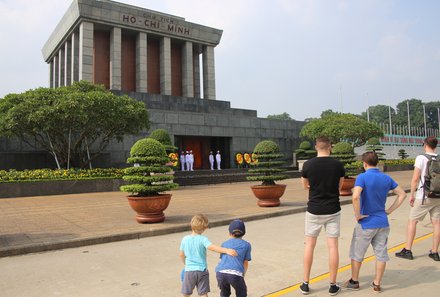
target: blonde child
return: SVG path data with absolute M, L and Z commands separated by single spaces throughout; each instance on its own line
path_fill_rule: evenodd
M 209 280 L 209 273 L 207 267 L 206 251 L 209 250 L 219 253 L 223 253 L 232 256 L 237 256 L 236 250 L 224 248 L 212 244 L 207 237 L 201 234 L 208 228 L 208 219 L 203 215 L 199 214 L 194 216 L 191 221 L 191 225 L 192 233 L 183 237 L 180 247 L 180 253 L 179 255 L 185 265 L 185 269 L 181 292 L 183 297 L 191 296 L 195 287 L 197 287 L 198 295 L 203 297 L 207 297 L 210 291 Z

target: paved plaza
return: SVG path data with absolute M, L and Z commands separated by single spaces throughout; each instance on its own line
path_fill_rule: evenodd
M 0 199 L 0 241 L 2 257 L 0 263 L 0 295 L 9 297 L 28 296 L 122 296 L 126 297 L 147 296 L 179 296 L 180 286 L 179 274 L 182 266 L 178 257 L 178 248 L 182 237 L 188 233 L 190 217 L 196 213 L 205 213 L 210 220 L 210 229 L 205 232 L 214 244 L 219 244 L 227 238 L 227 225 L 233 218 L 242 218 L 247 224 L 248 231 L 245 238 L 253 244 L 252 260 L 246 278 L 249 288 L 249 296 L 300 296 L 297 286 L 302 277 L 303 223 L 307 193 L 303 190 L 299 179 L 290 179 L 285 182 L 288 186 L 279 208 L 259 208 L 247 182 L 202 186 L 183 187 L 173 192 L 173 198 L 166 212 L 167 220 L 162 224 L 144 225 L 136 223 L 133 212 L 129 207 L 124 193 L 116 192 L 55 196 Z M 384 279 L 382 296 L 436 296 L 436 288 L 440 287 L 439 264 L 426 256 L 431 244 L 430 223 L 426 219 L 419 227 L 417 235 L 419 239 L 413 249 L 416 259 L 411 261 L 396 258 L 392 255 Z M 340 248 L 340 270 L 338 281 L 343 281 L 349 277 L 348 253 L 354 221 L 349 197 L 341 197 L 343 202 Z M 328 296 L 327 255 L 324 236 L 319 238 L 312 273 L 311 296 Z M 389 245 L 392 254 L 402 246 L 405 239 L 406 224 L 409 207 L 406 201 L 403 206 L 390 217 L 392 228 Z M 374 270 L 374 259 L 367 258 L 361 270 L 361 290 L 357 292 L 342 291 L 341 295 L 366 296 L 374 293 L 367 287 Z M 214 271 L 219 256 L 210 252 L 208 261 L 211 274 L 211 296 L 218 296 Z M 389 173 L 404 189 L 409 189 L 411 170 Z M 41 253 L 28 252 L 54 250 Z M 138 237 L 140 240 L 124 240 Z

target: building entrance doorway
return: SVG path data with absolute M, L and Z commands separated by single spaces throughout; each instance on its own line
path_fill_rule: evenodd
M 177 136 L 176 134 L 174 145 L 178 148 L 179 156 L 182 151 L 188 151 L 192 150 L 194 157 L 194 162 L 193 169 L 210 169 L 209 156 L 210 151 L 212 151 L 215 159 L 216 152 L 220 150 L 221 158 L 221 169 L 230 168 L 230 138 L 226 137 L 215 137 L 193 136 Z M 216 162 L 214 167 L 217 168 Z

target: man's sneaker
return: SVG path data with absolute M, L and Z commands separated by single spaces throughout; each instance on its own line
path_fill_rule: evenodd
M 408 250 L 404 248 L 399 252 L 395 253 L 395 254 L 397 257 L 406 259 L 413 260 L 412 250 Z
M 300 289 L 303 295 L 308 295 L 310 293 L 309 286 L 307 282 L 303 282 L 300 286 Z
M 381 288 L 380 285 L 378 285 L 374 284 L 374 280 L 370 285 L 370 287 L 372 287 L 374 292 L 379 293 L 381 292 Z
M 354 281 L 351 279 L 349 280 L 348 280 L 341 285 L 342 288 L 350 290 L 354 290 L 356 291 L 360 289 L 359 282 L 360 281 Z
M 440 261 L 439 253 L 438 252 L 434 253 L 431 251 L 430 250 L 429 257 L 431 258 L 435 261 Z
M 340 292 L 341 288 L 336 284 L 330 284 L 329 289 L 329 294 L 330 296 L 334 296 L 336 295 Z

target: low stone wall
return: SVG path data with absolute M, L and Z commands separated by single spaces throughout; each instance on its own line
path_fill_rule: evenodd
M 7 183 L 0 183 L 0 198 L 11 198 L 18 197 L 37 196 L 56 195 L 71 194 L 95 192 L 118 191 L 120 186 L 124 183 L 122 180 L 116 179 L 109 179 L 105 180 L 77 180 L 55 181 L 33 182 Z
M 412 170 L 414 169 L 414 165 L 412 164 L 401 164 L 399 165 L 384 165 L 383 171 L 386 172 L 399 171 Z
M 0 183 L 0 198 L 8 198 L 34 196 L 57 195 L 83 193 L 100 192 L 119 191 L 119 187 L 125 183 L 122 179 L 109 179 L 107 180 L 86 180 L 64 181 L 31 182 L 9 183 Z M 174 181 L 181 186 L 185 186 L 211 184 L 225 183 L 246 182 L 247 169 L 229 169 L 219 171 L 201 170 L 190 172 L 176 172 Z M 300 172 L 296 171 L 288 171 L 286 174 L 291 178 L 300 177 Z

